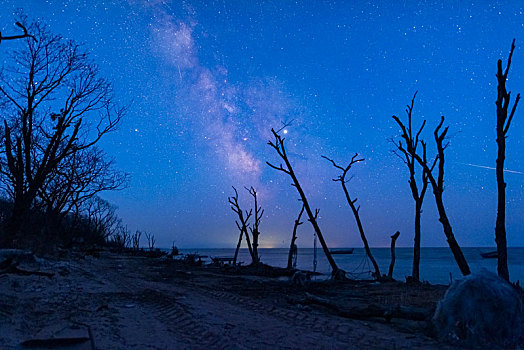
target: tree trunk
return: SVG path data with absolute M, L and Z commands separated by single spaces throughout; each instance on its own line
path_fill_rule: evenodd
M 415 225 L 414 244 L 413 267 L 412 268 L 412 277 L 414 281 L 419 282 L 420 280 L 420 269 L 419 271 L 420 263 L 420 255 L 421 233 L 421 214 L 422 200 L 416 202 Z
M 258 264 L 259 260 L 258 253 L 258 241 L 259 233 L 256 229 L 252 231 L 253 239 L 252 249 L 253 253 L 253 262 L 254 264 Z
M 505 226 L 505 192 L 506 184 L 504 181 L 504 173 L 505 149 L 505 139 L 504 135 L 500 135 L 497 137 L 498 151 L 498 157 L 496 161 L 496 173 L 498 194 L 497 213 L 495 232 L 495 239 L 497 246 L 498 261 L 497 268 L 498 275 L 507 281 L 509 281 L 509 271 L 507 261 L 507 244 Z M 499 133 L 498 128 L 497 129 L 497 133 Z
M 295 243 L 297 238 L 297 234 L 298 226 L 302 224 L 300 221 L 302 215 L 304 210 L 304 206 L 302 206 L 297 218 L 294 223 L 294 225 L 293 232 L 288 255 L 288 260 L 287 269 L 291 269 L 293 264 L 293 252 L 297 253 L 298 255 L 298 251 L 294 248 L 296 247 Z
M 252 263 L 253 263 L 255 262 L 255 258 L 251 242 L 249 235 L 247 231 L 247 229 L 244 225 L 243 229 L 242 229 L 245 235 L 248 248 L 250 255 L 252 259 Z
M 495 226 L 495 241 L 497 244 L 497 269 L 498 275 L 509 282 L 508 253 L 506 239 L 506 229 L 505 225 L 506 217 L 506 184 L 504 181 L 504 164 L 506 149 L 506 137 L 504 134 L 504 121 L 507 117 L 503 115 L 499 116 L 504 112 L 497 107 L 497 139 L 498 151 L 496 172 L 497 174 L 497 189 L 498 193 L 497 200 L 497 220 Z
M 434 195 L 439 215 L 439 220 L 443 226 L 444 233 L 447 239 L 448 244 L 456 261 L 461 272 L 464 276 L 469 275 L 471 272 L 468 264 L 462 252 L 462 251 L 455 238 L 450 224 L 446 214 L 441 195 L 438 190 L 434 190 Z
M 306 212 L 313 227 L 325 254 L 328 261 L 333 271 L 332 272 L 333 275 L 336 275 L 339 269 L 330 252 L 324 239 L 317 222 L 313 213 L 308 203 L 304 193 L 298 182 L 294 176 L 293 176 L 296 187 L 300 195 L 305 208 Z
M 353 201 L 351 200 L 346 186 L 344 181 L 341 181 L 342 185 L 347 201 L 350 206 L 355 218 L 361 238 L 363 242 L 366 253 L 372 264 L 375 270 L 374 274 L 376 279 L 380 279 L 381 275 L 379 267 L 371 252 L 367 239 L 365 235 L 361 221 L 359 215 L 358 210 L 355 206 Z
M 391 237 L 391 261 L 389 267 L 388 276 L 389 278 L 393 278 L 393 273 L 396 256 L 395 255 L 395 247 L 396 241 L 400 234 L 400 232 L 398 231 L 393 235 Z
M 236 265 L 238 255 L 241 244 L 243 232 L 241 229 L 238 242 L 236 248 L 233 261 L 233 265 Z

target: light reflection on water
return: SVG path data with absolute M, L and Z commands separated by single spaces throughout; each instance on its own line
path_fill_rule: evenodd
M 450 272 L 453 279 L 459 278 L 461 274 L 453 258 L 450 248 L 421 248 L 420 276 L 422 280 L 432 283 L 449 284 L 450 280 Z M 353 254 L 347 255 L 332 255 L 339 267 L 345 270 L 351 276 L 358 278 L 370 278 L 371 265 L 368 261 L 363 248 L 355 248 Z M 473 273 L 483 268 L 496 273 L 497 259 L 483 259 L 479 253 L 495 250 L 495 248 L 462 248 L 464 254 Z M 397 248 L 394 274 L 394 278 L 403 281 L 405 276 L 411 275 L 413 248 Z M 524 248 L 508 248 L 510 276 L 511 281 L 524 280 Z M 288 248 L 259 248 L 259 253 L 262 262 L 274 266 L 285 267 L 287 264 Z M 313 271 L 313 248 L 298 248 L 297 268 Z M 390 248 L 373 248 L 372 252 L 379 265 L 382 274 L 387 274 L 390 261 Z M 234 249 L 181 249 L 180 253 L 196 253 L 210 257 L 219 256 L 234 256 Z M 326 274 L 330 273 L 331 269 L 321 249 L 317 249 L 317 271 Z M 245 248 L 240 250 L 238 260 L 245 265 L 251 262 L 248 250 Z

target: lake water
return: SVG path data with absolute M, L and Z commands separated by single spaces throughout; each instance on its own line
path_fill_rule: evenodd
M 458 268 L 449 248 L 421 248 L 420 274 L 421 280 L 427 281 L 434 284 L 449 284 L 451 279 L 461 278 L 461 274 Z M 345 255 L 333 255 L 337 265 L 351 277 L 365 279 L 371 278 L 372 265 L 367 258 L 363 248 L 355 248 L 353 254 Z M 483 247 L 484 248 L 462 248 L 464 254 L 473 273 L 484 268 L 496 273 L 497 259 L 484 259 L 480 256 L 480 252 L 488 252 L 496 249 Z M 406 276 L 411 275 L 413 248 L 396 248 L 396 259 L 394 273 L 394 279 L 404 281 Z M 524 248 L 508 248 L 508 259 L 511 281 L 519 280 L 524 281 Z M 274 266 L 283 267 L 287 266 L 288 248 L 259 248 L 259 254 L 262 262 Z M 313 271 L 314 248 L 298 248 L 297 268 Z M 235 249 L 181 249 L 180 253 L 196 253 L 210 257 L 222 256 L 227 257 L 233 257 Z M 387 274 L 390 261 L 390 248 L 373 248 L 372 252 L 380 268 L 382 274 Z M 331 271 L 329 264 L 323 253 L 322 249 L 317 248 L 317 272 L 329 275 Z M 248 250 L 245 248 L 240 250 L 238 260 L 245 265 L 251 262 Z

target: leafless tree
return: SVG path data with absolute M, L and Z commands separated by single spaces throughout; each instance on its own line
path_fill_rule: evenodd
M 308 202 L 304 192 L 294 172 L 287 155 L 284 143 L 285 139 L 280 136 L 273 128 L 272 133 L 274 137 L 274 141 L 269 141 L 268 144 L 274 149 L 285 164 L 285 169 L 281 163 L 278 167 L 268 162 L 265 162 L 272 168 L 282 172 L 290 176 L 293 182 L 292 185 L 297 189 L 306 212 L 313 227 L 318 237 L 327 259 L 332 269 L 333 276 L 337 278 L 345 278 L 345 273 L 343 270 L 339 269 L 331 254 L 322 234 L 320 228 Z
M 17 22 L 14 24 L 22 29 L 24 33 L 19 35 L 9 36 L 3 36 L 0 31 L 0 44 L 2 40 L 11 40 L 27 38 L 31 38 L 35 41 L 37 41 L 37 40 L 33 35 L 29 34 L 25 26 L 20 23 L 21 22 Z
M 232 210 L 237 214 L 238 218 L 239 219 L 235 221 L 236 225 L 240 232 L 239 238 L 235 252 L 234 256 L 233 265 L 237 264 L 236 263 L 243 236 L 245 236 L 250 255 L 252 258 L 252 262 L 255 262 L 253 251 L 247 228 L 249 225 L 248 223 L 250 218 L 252 215 L 252 209 L 245 211 L 245 217 L 244 213 L 240 207 L 238 201 L 238 193 L 235 187 L 233 189 L 236 195 L 227 198 Z
M 74 153 L 67 157 L 51 172 L 38 193 L 38 198 L 42 205 L 47 218 L 55 223 L 50 228 L 59 226 L 65 216 L 70 213 L 81 207 L 86 201 L 104 191 L 117 190 L 123 188 L 127 182 L 128 174 L 119 171 L 114 169 L 112 161 L 106 159 L 105 153 L 96 147 L 92 147 Z
M 36 39 L 25 37 L 25 45 L 13 53 L 14 66 L 6 70 L 9 74 L 0 76 L 0 96 L 8 103 L 3 115 L 9 115 L 4 121 L 4 151 L 2 155 L 0 172 L 4 185 L 9 189 L 14 203 L 12 215 L 6 226 L 8 237 L 3 237 L 4 243 L 18 235 L 24 219 L 40 191 L 50 176 L 65 159 L 76 153 L 94 146 L 103 136 L 115 128 L 126 110 L 116 107 L 112 100 L 112 89 L 110 84 L 98 76 L 97 68 L 80 46 L 71 41 L 50 33 L 46 27 L 36 22 L 27 26 Z
M 116 207 L 105 200 L 97 196 L 94 196 L 84 203 L 81 213 L 85 218 L 84 222 L 90 235 L 100 241 L 105 241 L 117 231 L 121 225 L 120 220 L 116 214 Z M 128 235 L 129 240 L 128 244 L 131 244 L 130 235 Z M 74 230 L 72 230 L 74 236 Z
M 261 206 L 258 206 L 257 198 L 257 194 L 256 190 L 252 187 L 248 189 L 246 186 L 246 190 L 253 196 L 254 200 L 254 222 L 250 230 L 252 237 L 253 264 L 257 265 L 260 259 L 258 252 L 258 245 L 260 232 L 259 229 L 260 222 L 263 215 L 264 211 Z
M 417 92 L 415 92 L 410 105 L 407 105 L 406 111 L 408 118 L 407 128 L 397 116 L 393 116 L 393 118 L 401 128 L 402 132 L 401 137 L 404 141 L 400 140 L 394 142 L 397 148 L 395 152 L 404 162 L 408 168 L 410 176 L 408 183 L 409 183 L 413 199 L 415 200 L 415 223 L 414 246 L 414 252 L 412 270 L 412 276 L 413 280 L 418 282 L 420 279 L 420 253 L 421 231 L 421 221 L 422 205 L 429 181 L 427 172 L 422 169 L 421 176 L 421 189 L 419 190 L 416 179 L 416 171 L 415 167 L 416 161 L 414 156 L 420 143 L 420 136 L 426 122 L 425 119 L 415 135 L 412 128 L 412 114 L 414 102 Z M 424 152 L 422 160 L 426 161 L 426 156 Z
M 450 143 L 448 142 L 444 143 L 449 127 L 446 127 L 441 131 L 445 119 L 443 115 L 440 122 L 434 131 L 434 137 L 437 148 L 437 155 L 433 161 L 429 162 L 426 157 L 427 151 L 427 144 L 421 139 L 422 151 L 422 156 L 418 153 L 413 154 L 416 161 L 423 167 L 423 171 L 427 173 L 429 181 L 432 186 L 434 196 L 439 216 L 439 220 L 441 223 L 449 246 L 460 270 L 464 276 L 470 274 L 470 268 L 454 235 L 451 225 L 447 216 L 443 201 L 444 181 L 444 163 L 445 165 L 444 151 Z M 433 174 L 434 168 L 438 163 L 438 172 L 436 180 Z M 402 152 L 406 151 L 403 145 L 399 144 L 399 150 Z
M 142 233 L 141 231 L 137 230 L 131 237 L 132 242 L 132 246 L 134 250 L 138 252 L 140 249 L 140 241 Z
M 298 226 L 302 225 L 304 223 L 300 221 L 305 208 L 303 204 L 296 220 L 294 222 L 293 232 L 288 255 L 288 260 L 287 269 L 291 269 L 293 265 L 293 253 L 297 254 L 297 250 L 295 242 L 296 242 L 297 236 L 297 232 Z
M 508 281 L 509 281 L 509 271 L 507 261 L 507 245 L 505 225 L 505 192 L 506 184 L 504 181 L 504 167 L 506 143 L 507 134 L 518 104 L 520 98 L 520 94 L 517 95 L 508 117 L 508 109 L 510 102 L 510 98 L 511 92 L 506 91 L 506 82 L 515 45 L 515 39 L 513 39 L 506 67 L 503 73 L 502 68 L 502 62 L 499 58 L 497 65 L 497 72 L 496 76 L 498 81 L 496 106 L 497 116 L 497 122 L 496 126 L 498 153 L 496 161 L 496 172 L 498 195 L 497 214 L 495 232 L 495 240 L 497 245 L 498 261 L 497 271 L 499 276 Z
M 154 235 L 146 232 L 144 233 L 145 235 L 148 243 L 148 247 L 150 251 L 153 251 L 155 246 L 156 240 Z
M 124 250 L 125 249 L 131 245 L 131 235 L 130 233 L 125 226 L 121 225 L 119 225 L 113 234 L 110 238 L 111 240 L 110 242 L 120 250 Z
M 331 162 L 334 167 L 342 171 L 341 175 L 332 180 L 341 183 L 346 199 L 352 211 L 355 218 L 360 235 L 363 242 L 366 253 L 372 264 L 375 270 L 374 275 L 376 279 L 381 279 L 381 275 L 379 267 L 371 252 L 361 221 L 359 216 L 359 212 L 360 206 L 356 207 L 357 197 L 353 201 L 350 197 L 349 192 L 347 188 L 347 184 L 350 179 L 345 178 L 353 165 L 364 160 L 363 158 L 358 158 L 357 152 L 351 159 L 349 163 L 345 168 L 336 164 L 333 160 L 325 156 L 321 157 Z

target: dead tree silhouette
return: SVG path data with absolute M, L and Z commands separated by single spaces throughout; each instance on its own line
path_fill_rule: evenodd
M 391 259 L 388 272 L 388 278 L 391 279 L 393 278 L 393 272 L 396 259 L 395 248 L 396 241 L 401 233 L 398 230 L 396 233 L 391 236 L 391 243 L 390 247 L 391 255 Z
M 50 33 L 47 27 L 33 22 L 28 28 L 37 40 L 26 40 L 22 48 L 13 53 L 15 69 L 0 77 L 0 92 L 6 99 L 7 103 L 5 111 L 4 128 L 5 136 L 3 140 L 4 151 L 0 156 L 3 165 L 0 169 L 1 180 L 13 202 L 12 213 L 6 224 L 6 233 L 1 239 L 1 245 L 8 245 L 22 237 L 20 230 L 40 190 L 52 174 L 66 159 L 74 154 L 95 146 L 103 136 L 114 130 L 125 112 L 125 108 L 118 108 L 113 101 L 113 91 L 110 83 L 99 77 L 98 69 L 80 46 L 57 35 Z
M 15 25 L 19 27 L 23 30 L 24 34 L 11 36 L 2 36 L 2 35 L 0 31 L 0 44 L 2 40 L 11 40 L 27 38 L 27 37 L 32 38 L 36 43 L 37 39 L 33 35 L 29 34 L 25 26 L 19 22 L 16 22 Z
M 233 188 L 235 195 L 231 197 L 228 197 L 228 201 L 231 205 L 231 209 L 236 213 L 238 217 L 238 221 L 235 221 L 236 225 L 240 232 L 239 238 L 235 252 L 233 261 L 233 265 L 236 265 L 238 254 L 241 244 L 243 235 L 245 235 L 248 248 L 253 261 L 255 261 L 253 256 L 253 252 L 250 239 L 247 230 L 249 220 L 252 215 L 252 209 L 248 211 L 246 209 L 244 217 L 244 213 L 240 207 L 238 201 L 238 193 L 235 187 Z
M 429 181 L 427 172 L 422 168 L 421 180 L 422 184 L 420 192 L 417 183 L 415 165 L 416 161 L 414 156 L 417 152 L 417 148 L 420 140 L 419 137 L 426 123 L 425 119 L 420 127 L 414 136 L 412 125 L 412 114 L 414 102 L 417 92 L 415 92 L 410 105 L 407 105 L 406 111 L 408 118 L 407 128 L 398 117 L 394 115 L 393 118 L 402 130 L 401 138 L 405 141 L 405 148 L 402 144 L 402 140 L 394 141 L 398 151 L 393 152 L 405 163 L 408 168 L 410 176 L 408 183 L 409 183 L 413 199 L 415 200 L 415 221 L 414 244 L 414 251 L 412 271 L 412 277 L 414 281 L 419 281 L 420 269 L 420 253 L 421 231 L 421 221 L 422 205 Z M 425 154 L 423 154 L 423 160 L 425 160 Z
M 327 259 L 332 269 L 332 274 L 336 279 L 341 278 L 339 279 L 345 278 L 345 272 L 338 267 L 331 254 L 320 229 L 316 218 L 311 209 L 304 192 L 295 174 L 287 155 L 284 143 L 285 139 L 280 136 L 273 128 L 271 130 L 274 137 L 274 141 L 269 141 L 268 143 L 277 153 L 284 162 L 286 167 L 285 169 L 281 163 L 278 167 L 268 162 L 265 162 L 272 168 L 282 172 L 290 176 L 293 182 L 292 185 L 297 189 L 310 221 L 318 237 Z
M 260 222 L 263 215 L 264 211 L 261 206 L 258 206 L 257 198 L 257 194 L 256 190 L 252 187 L 248 188 L 244 188 L 253 196 L 254 200 L 254 221 L 253 226 L 249 228 L 251 232 L 252 236 L 252 250 L 253 264 L 257 265 L 261 259 L 258 254 L 259 238 L 260 233 L 259 228 Z
M 293 252 L 297 253 L 295 244 L 297 237 L 297 232 L 298 226 L 302 225 L 304 223 L 300 221 L 305 208 L 305 207 L 302 203 L 302 206 L 297 218 L 294 223 L 293 231 L 290 246 L 288 257 L 287 269 L 291 269 L 293 265 Z
M 332 163 L 334 167 L 342 171 L 342 174 L 337 177 L 333 181 L 341 183 L 347 202 L 350 207 L 355 218 L 360 235 L 363 242 L 366 253 L 373 266 L 375 271 L 374 276 L 377 280 L 381 279 L 381 275 L 379 267 L 371 252 L 359 215 L 360 206 L 356 207 L 355 204 L 357 201 L 356 197 L 353 201 L 350 197 L 347 187 L 347 182 L 351 179 L 346 179 L 346 176 L 352 165 L 365 160 L 362 158 L 358 159 L 358 153 L 356 153 L 351 159 L 349 163 L 345 168 L 336 164 L 333 160 L 325 156 L 321 157 Z
M 418 153 L 413 154 L 414 157 L 426 173 L 431 184 L 439 216 L 439 220 L 441 223 L 449 246 L 460 270 L 463 275 L 470 275 L 470 269 L 468 264 L 457 241 L 456 240 L 443 203 L 444 179 L 444 163 L 445 165 L 444 151 L 450 143 L 443 144 L 448 131 L 448 126 L 441 130 L 445 119 L 443 115 L 440 122 L 434 131 L 434 137 L 437 148 L 437 155 L 431 164 L 428 163 L 427 156 L 427 144 L 421 139 L 422 151 L 422 156 Z M 433 174 L 433 170 L 438 163 L 438 169 L 437 180 Z M 407 151 L 402 144 L 398 144 L 401 152 Z
M 503 73 L 502 68 L 502 61 L 499 59 L 497 63 L 497 72 L 496 76 L 498 81 L 496 107 L 497 116 L 496 129 L 497 136 L 496 140 L 498 148 L 496 163 L 496 173 L 498 196 L 496 225 L 495 230 L 495 239 L 497 246 L 498 262 L 497 267 L 498 275 L 509 282 L 509 271 L 507 261 L 507 245 L 505 225 L 505 189 L 507 184 L 504 181 L 504 168 L 506 141 L 508 131 L 520 98 L 520 94 L 517 95 L 508 117 L 508 109 L 510 101 L 511 93 L 506 90 L 506 83 L 507 77 L 511 63 L 512 56 L 515 48 L 515 39 L 513 39 L 506 67 Z

